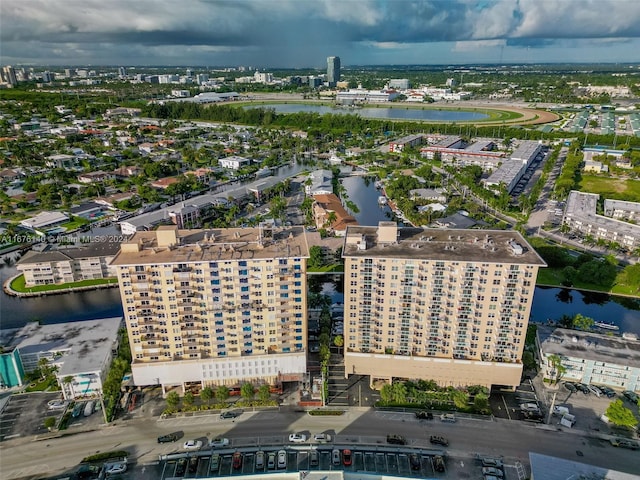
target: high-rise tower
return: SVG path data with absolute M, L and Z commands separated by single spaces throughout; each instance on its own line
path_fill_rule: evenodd
M 522 356 L 538 268 L 546 266 L 544 262 L 519 233 L 511 231 L 448 230 L 415 228 L 398 228 L 394 222 L 381 222 L 378 227 L 348 227 L 343 250 L 345 262 L 345 339 L 345 373 L 371 375 L 371 380 L 401 378 L 434 380 L 442 386 L 484 385 L 519 385 L 522 371 Z
M 332 56 L 327 58 L 327 80 L 330 87 L 335 87 L 337 83 L 340 79 L 340 70 L 341 66 L 340 62 L 340 58 L 336 56 Z

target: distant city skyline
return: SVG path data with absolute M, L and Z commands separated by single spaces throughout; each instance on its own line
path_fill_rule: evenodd
M 344 65 L 466 64 L 639 62 L 640 45 L 640 2 L 632 0 L 399 0 L 239 0 L 232 2 L 221 0 L 141 0 L 134 2 L 123 0 L 98 1 L 92 0 L 3 0 L 0 4 L 0 65 L 125 65 L 223 66 L 250 65 L 259 68 L 325 68 L 327 56 L 339 56 Z

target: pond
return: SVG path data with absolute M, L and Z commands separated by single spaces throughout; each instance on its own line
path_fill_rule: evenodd
M 336 107 L 321 105 L 277 103 L 275 104 L 265 104 L 246 106 L 243 108 L 267 108 L 272 109 L 277 113 L 289 114 L 294 113 L 303 112 L 323 114 L 355 114 L 365 118 L 380 119 L 403 120 L 435 121 L 440 122 L 471 121 L 477 121 L 489 118 L 487 114 L 475 111 L 453 110 L 441 110 L 428 108 L 402 107 L 395 108 L 385 107 L 372 107 L 354 108 Z

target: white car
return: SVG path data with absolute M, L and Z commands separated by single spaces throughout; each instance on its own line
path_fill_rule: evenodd
M 293 443 L 302 443 L 306 442 L 307 438 L 306 435 L 302 434 L 294 433 L 296 434 L 290 434 L 289 437 L 289 441 Z
M 183 449 L 188 450 L 199 450 L 202 446 L 202 441 L 198 440 L 187 440 L 183 445 Z
M 315 434 L 313 438 L 314 440 L 315 441 L 320 443 L 331 442 L 332 438 L 331 435 L 322 433 L 320 434 Z
M 127 464 L 123 462 L 118 463 L 112 464 L 106 467 L 105 472 L 106 475 L 113 475 L 122 473 L 126 472 L 127 468 Z
M 228 438 L 223 438 L 219 437 L 213 439 L 209 442 L 209 446 L 212 448 L 220 448 L 224 447 L 229 446 L 229 442 L 230 443 Z
M 48 409 L 51 410 L 61 410 L 66 408 L 69 404 L 69 402 L 65 400 L 52 400 L 48 402 Z

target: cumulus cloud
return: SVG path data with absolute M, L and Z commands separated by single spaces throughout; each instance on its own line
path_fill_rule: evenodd
M 3 59 L 34 61 L 50 58 L 62 61 L 67 51 L 68 62 L 83 61 L 100 51 L 113 62 L 117 57 L 147 59 L 144 63 L 164 63 L 163 58 L 173 59 L 173 52 L 184 50 L 192 63 L 201 56 L 204 64 L 235 62 L 237 58 L 267 62 L 283 59 L 305 65 L 320 63 L 309 59 L 310 54 L 324 56 L 346 52 L 354 56 L 377 49 L 406 51 L 408 45 L 420 49 L 428 43 L 453 42 L 449 51 L 454 53 L 473 46 L 487 48 L 493 44 L 465 42 L 501 42 L 505 45 L 543 46 L 556 44 L 563 39 L 640 39 L 640 2 L 632 0 L 452 0 L 81 0 L 1 0 L 0 5 L 0 38 Z M 351 63 L 367 63 L 364 57 L 352 59 Z

